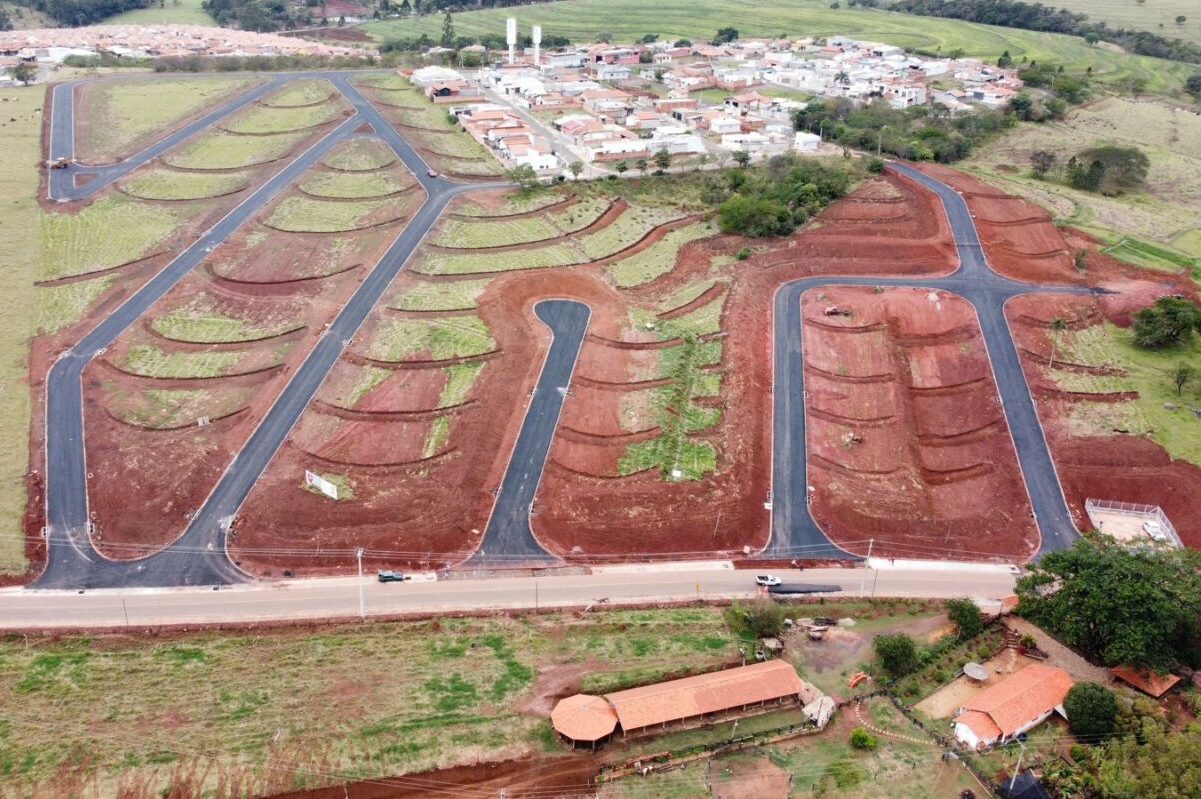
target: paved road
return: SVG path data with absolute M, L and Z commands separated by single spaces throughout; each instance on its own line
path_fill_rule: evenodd
M 146 626 L 169 624 L 229 623 L 358 617 L 360 581 L 351 577 L 270 584 L 242 584 L 216 591 L 196 588 L 157 590 L 126 589 L 76 592 L 0 589 L 0 629 Z M 606 596 L 612 605 L 701 599 L 712 600 L 754 596 L 757 591 L 751 572 L 689 566 L 683 570 L 655 564 L 640 569 L 608 569 L 588 575 L 380 584 L 369 574 L 363 581 L 367 613 L 374 616 L 461 610 L 521 609 L 556 606 L 582 607 Z M 887 570 L 808 569 L 803 572 L 771 571 L 785 580 L 841 586 L 843 595 L 869 595 L 897 597 L 955 597 L 969 595 L 984 601 L 1012 594 L 1014 576 L 1001 570 L 920 568 Z
M 806 440 L 805 389 L 802 346 L 801 295 L 809 289 L 839 285 L 919 287 L 944 290 L 959 295 L 972 304 L 977 311 L 984 340 L 1042 540 L 1040 553 L 1069 547 L 1078 535 L 1065 499 L 1004 312 L 1005 302 L 1026 293 L 1088 293 L 1088 289 L 1025 284 L 999 275 L 987 263 L 967 203 L 954 189 L 906 165 L 895 163 L 889 167 L 931 189 L 942 201 L 955 239 L 960 265 L 950 277 L 921 279 L 826 277 L 801 279 L 782 287 L 775 297 L 774 358 L 772 537 L 766 553 L 779 557 L 819 557 L 840 552 L 817 526 L 809 510 Z
M 591 314 L 589 307 L 579 302 L 566 300 L 544 300 L 535 305 L 535 314 L 551 329 L 553 338 L 517 439 L 480 547 L 468 562 L 472 566 L 500 565 L 555 560 L 539 545 L 532 532 L 530 521 L 534 500 L 574 371 Z
M 226 557 L 223 519 L 233 516 L 362 322 L 437 219 L 453 195 L 473 187 L 428 177 L 426 163 L 350 83 L 348 74 L 314 73 L 332 81 L 352 106 L 355 114 L 289 163 L 227 215 L 54 363 L 47 378 L 46 496 L 51 555 L 37 587 L 173 586 L 237 582 L 245 577 Z M 368 122 L 417 177 L 429 198 L 360 286 L 299 369 L 183 533 L 172 546 L 154 556 L 137 561 L 112 562 L 97 553 L 88 536 L 87 464 L 84 442 L 81 377 L 85 367 L 218 246 L 330 151 Z M 88 187 L 107 185 L 120 176 L 117 172 L 96 178 Z M 64 94 L 64 109 L 69 109 L 74 94 Z
M 280 75 L 224 104 L 208 114 L 174 131 L 128 159 L 111 165 L 91 166 L 74 163 L 63 169 L 49 170 L 49 198 L 61 201 L 78 200 L 88 197 L 251 103 L 276 90 L 288 77 Z M 75 158 L 74 93 L 81 80 L 55 85 L 53 92 L 49 153 L 51 160 Z M 94 176 L 92 180 L 79 187 L 75 186 L 76 177 Z

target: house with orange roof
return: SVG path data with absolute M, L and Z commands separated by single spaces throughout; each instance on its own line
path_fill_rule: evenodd
M 1180 682 L 1182 677 L 1171 674 L 1162 675 L 1148 669 L 1137 669 L 1131 666 L 1121 666 L 1110 669 L 1111 675 L 1116 679 L 1156 699 L 1160 698 Z
M 969 747 L 976 748 L 1005 742 L 1039 725 L 1055 712 L 1066 718 L 1063 701 L 1075 682 L 1065 670 L 1042 664 L 1032 664 L 972 696 L 960 709 L 954 720 L 955 738 Z

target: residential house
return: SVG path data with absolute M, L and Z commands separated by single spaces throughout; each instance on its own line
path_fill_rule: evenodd
M 975 748 L 1003 743 L 1039 725 L 1056 712 L 1066 718 L 1063 701 L 1075 682 L 1065 670 L 1042 664 L 1032 664 L 984 689 L 965 702 L 954 719 L 954 730 L 956 738 L 967 746 Z

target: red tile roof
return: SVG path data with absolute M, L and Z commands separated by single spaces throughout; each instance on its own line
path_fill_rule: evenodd
M 965 724 L 981 738 L 988 739 L 1011 736 L 1042 716 L 1060 706 L 1074 682 L 1069 674 L 1061 669 L 1041 664 L 1032 664 L 975 695 L 964 704 L 964 712 L 956 718 L 956 722 Z
M 1130 666 L 1122 666 L 1111 669 L 1111 673 L 1114 677 L 1155 698 L 1159 698 L 1181 681 L 1181 677 L 1171 674 L 1163 675 L 1147 670 L 1138 670 Z

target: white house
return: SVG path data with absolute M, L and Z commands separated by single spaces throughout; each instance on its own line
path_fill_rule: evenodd
M 792 149 L 797 152 L 807 154 L 816 153 L 820 147 L 821 139 L 818 135 L 803 131 L 796 131 L 793 137 Z
M 737 118 L 724 116 L 719 116 L 709 121 L 709 129 L 713 134 L 717 135 L 738 134 L 741 130 L 741 123 Z

